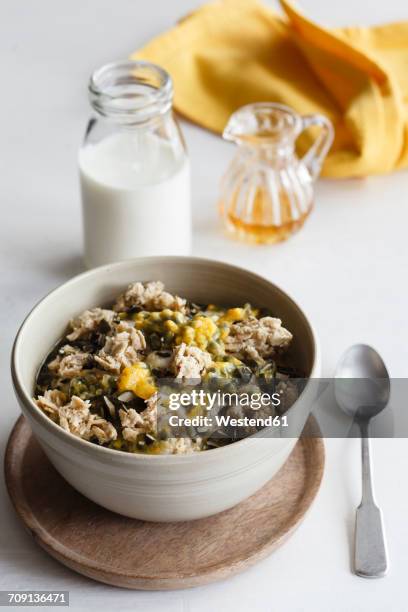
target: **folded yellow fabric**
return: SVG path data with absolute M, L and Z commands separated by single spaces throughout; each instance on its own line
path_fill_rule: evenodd
M 334 124 L 336 134 L 334 143 L 323 168 L 324 175 L 334 177 L 349 177 L 385 173 L 408 165 L 408 22 L 369 28 L 349 28 L 329 30 L 313 23 L 285 0 L 280 1 L 285 14 L 280 15 L 255 0 L 218 0 L 204 6 L 185 18 L 170 31 L 160 36 L 132 55 L 161 65 L 172 75 L 175 87 L 175 106 L 178 112 L 194 122 L 216 132 L 222 131 L 231 113 L 244 104 L 260 101 L 275 101 L 289 105 L 302 114 L 319 112 L 327 115 Z M 302 153 L 310 144 L 310 136 L 300 139 L 299 145 Z

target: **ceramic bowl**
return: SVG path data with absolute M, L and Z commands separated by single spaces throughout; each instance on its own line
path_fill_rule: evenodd
M 35 436 L 51 462 L 68 483 L 88 498 L 112 511 L 134 518 L 153 521 L 178 521 L 202 518 L 228 509 L 256 492 L 278 471 L 288 457 L 309 414 L 308 390 L 315 385 L 308 385 L 291 409 L 293 437 L 278 437 L 274 432 L 237 441 L 227 446 L 191 455 L 153 455 L 131 454 L 101 447 L 73 436 L 51 421 L 34 403 L 33 396 L 36 375 L 42 362 L 55 343 L 60 339 L 69 319 L 87 308 L 108 304 L 132 281 L 162 280 L 168 290 L 199 303 L 239 304 L 249 301 L 255 305 L 269 307 L 295 335 L 291 350 L 293 362 L 311 377 L 320 376 L 320 361 L 318 343 L 312 325 L 300 307 L 284 292 L 269 281 L 246 270 L 219 262 L 189 257 L 149 257 L 103 266 L 75 277 L 47 295 L 27 316 L 16 337 L 12 355 L 12 376 L 16 394 L 23 413 L 28 420 Z

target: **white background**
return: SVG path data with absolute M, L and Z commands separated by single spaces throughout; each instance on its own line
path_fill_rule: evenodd
M 76 165 L 76 155 L 89 112 L 85 87 L 91 70 L 108 61 L 125 57 L 200 3 L 186 0 L 84 0 L 77 2 L 62 0 L 2 0 L 0 9 L 1 109 L 0 155 L 1 351 L 0 375 L 2 391 L 0 441 L 2 452 L 18 410 L 13 394 L 9 372 L 9 352 L 19 323 L 35 302 L 51 289 L 81 270 L 81 228 Z M 235 263 L 256 271 L 275 281 L 301 302 L 317 327 L 323 350 L 324 375 L 330 376 L 343 349 L 359 340 L 372 344 L 381 352 L 393 377 L 406 377 L 408 357 L 406 268 L 408 248 L 408 173 L 402 172 L 367 180 L 319 181 L 314 213 L 300 234 L 280 246 L 254 248 L 226 240 L 218 229 L 215 207 L 219 180 L 233 151 L 230 146 L 194 126 L 183 126 L 192 162 L 195 235 L 194 253 Z M 289 542 L 264 562 L 232 579 L 202 588 L 168 593 L 130 592 L 98 584 L 67 570 L 38 549 L 17 521 L 1 480 L 0 487 L 0 589 L 70 589 L 72 606 L 78 609 L 161 610 L 168 612 L 235 611 L 406 611 L 406 582 L 408 555 L 407 483 L 408 451 L 406 440 L 374 440 L 377 497 L 385 515 L 391 562 L 390 574 L 386 579 L 370 581 L 355 577 L 349 569 L 355 507 L 360 495 L 359 449 L 357 440 L 332 440 L 327 443 L 327 464 L 322 488 L 306 520 Z M 408 6 L 404 0 L 343 0 L 339 2 L 303 0 L 303 9 L 309 16 L 329 25 L 365 24 L 408 18 Z

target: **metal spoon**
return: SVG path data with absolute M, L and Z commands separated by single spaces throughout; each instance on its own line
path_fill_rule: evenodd
M 349 348 L 344 354 L 340 360 L 336 370 L 334 387 L 336 400 L 341 409 L 349 416 L 353 418 L 360 428 L 362 448 L 362 500 L 356 512 L 355 541 L 355 571 L 357 575 L 369 578 L 383 577 L 387 572 L 388 566 L 384 531 L 381 511 L 375 502 L 371 476 L 370 447 L 368 433 L 370 420 L 382 411 L 388 403 L 390 394 L 390 381 L 386 367 L 380 356 L 372 347 L 362 344 L 358 344 Z

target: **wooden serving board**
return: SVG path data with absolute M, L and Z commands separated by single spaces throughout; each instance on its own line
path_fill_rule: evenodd
M 38 544 L 60 562 L 79 573 L 107 584 L 135 589 L 163 590 L 191 587 L 222 579 L 242 571 L 268 555 L 288 538 L 300 523 L 317 494 L 324 469 L 324 444 L 321 438 L 303 438 L 297 444 L 289 458 L 278 474 L 257 493 L 234 508 L 209 518 L 181 523 L 154 523 L 125 518 L 96 505 L 74 490 L 54 469 L 35 440 L 25 417 L 20 417 L 11 433 L 5 459 L 5 473 L 8 490 L 17 513 Z

